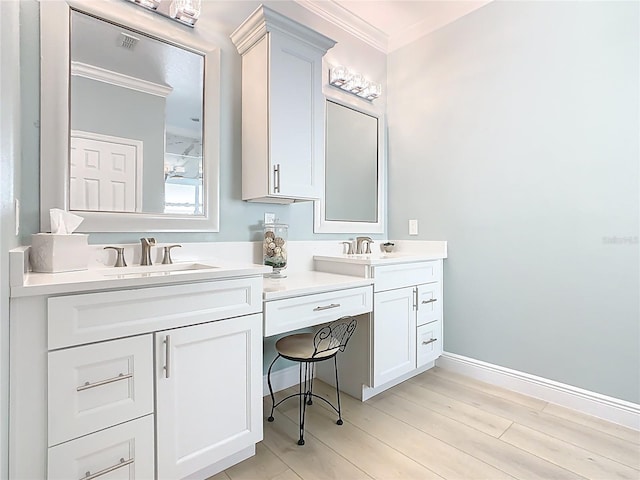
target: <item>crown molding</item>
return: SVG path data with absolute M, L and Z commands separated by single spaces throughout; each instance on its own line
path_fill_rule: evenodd
M 155 83 L 141 79 L 129 76 L 124 74 L 81 62 L 71 61 L 71 75 L 75 76 L 79 76 L 141 92 L 166 98 L 173 91 L 172 87 Z
M 271 9 L 261 4 L 230 36 L 239 53 L 242 55 L 247 51 L 268 32 L 273 31 L 278 31 L 294 37 L 308 45 L 310 47 L 320 51 L 324 55 L 328 49 L 332 48 L 337 42 L 295 21 L 290 19 Z
M 294 0 L 301 6 L 342 29 L 371 46 L 384 53 L 388 53 L 389 38 L 387 34 L 376 28 L 358 16 L 354 14 L 340 5 L 334 0 Z

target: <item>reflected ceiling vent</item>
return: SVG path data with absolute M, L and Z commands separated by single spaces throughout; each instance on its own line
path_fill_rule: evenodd
M 138 43 L 139 39 L 123 32 L 122 31 L 119 38 L 120 42 L 120 46 L 127 49 L 132 50 L 135 46 Z

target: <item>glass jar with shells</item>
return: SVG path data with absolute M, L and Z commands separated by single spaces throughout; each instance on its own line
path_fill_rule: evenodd
M 273 273 L 267 276 L 278 278 L 284 278 L 285 276 L 281 271 L 287 267 L 287 243 L 288 225 L 276 223 L 269 223 L 264 225 L 264 233 L 263 252 L 264 264 L 273 268 Z

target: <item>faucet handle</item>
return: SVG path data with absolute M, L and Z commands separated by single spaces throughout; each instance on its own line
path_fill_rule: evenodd
M 344 246 L 346 246 L 346 254 L 350 255 L 354 253 L 353 247 L 353 243 L 349 241 L 344 241 L 342 242 L 341 242 L 343 246 L 343 253 L 345 253 L 344 250 L 345 250 Z
M 370 247 L 373 242 L 374 244 L 374 242 L 371 238 L 367 237 L 364 241 L 366 245 L 366 249 L 364 253 L 366 254 L 370 254 L 372 253 Z
M 104 250 L 111 249 L 115 250 L 117 254 L 116 263 L 115 261 L 114 267 L 126 267 L 127 265 L 124 256 L 124 247 L 106 246 L 108 247 L 104 247 Z
M 163 255 L 162 264 L 172 264 L 173 262 L 171 256 L 171 249 L 177 247 L 181 247 L 181 245 L 177 244 L 173 245 L 163 247 Z

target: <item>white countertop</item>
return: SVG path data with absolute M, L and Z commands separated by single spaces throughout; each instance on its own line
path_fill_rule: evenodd
M 58 273 L 38 273 L 28 272 L 24 274 L 22 284 L 15 284 L 11 286 L 11 297 L 73 293 L 109 289 L 137 288 L 178 283 L 204 281 L 260 275 L 271 272 L 272 268 L 263 265 L 247 264 L 222 264 L 218 262 L 203 262 L 184 262 L 188 264 L 198 263 L 201 268 L 186 270 L 139 272 L 139 266 L 117 268 L 113 267 L 106 269 L 89 269 L 81 271 Z M 181 263 L 176 263 L 177 269 Z
M 362 254 L 323 255 L 314 255 L 314 260 L 327 261 L 364 265 L 380 265 L 408 263 L 436 260 L 442 259 L 447 257 L 446 250 L 441 251 L 436 250 L 428 252 L 400 252 L 384 253 Z
M 263 298 L 266 301 L 294 297 L 302 295 L 313 294 L 358 287 L 372 285 L 374 280 L 371 278 L 366 278 L 313 271 L 306 271 L 287 274 L 286 278 L 270 278 L 268 277 L 264 279 Z

